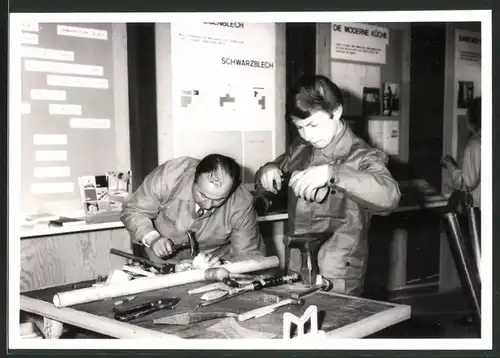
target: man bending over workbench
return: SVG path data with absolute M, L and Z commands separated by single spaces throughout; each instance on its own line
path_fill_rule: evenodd
M 186 231 L 190 230 L 194 233 L 201 252 L 212 251 L 226 244 L 226 250 L 214 257 L 202 255 L 208 267 L 218 262 L 219 257 L 228 261 L 236 261 L 263 256 L 263 247 L 252 195 L 240 182 L 241 169 L 234 159 L 218 154 L 211 154 L 200 160 L 187 157 L 182 157 L 165 162 L 150 173 L 139 187 L 124 204 L 121 219 L 132 238 L 133 242 L 142 244 L 147 254 L 152 261 L 160 262 L 165 257 L 187 258 L 187 251 L 174 252 L 174 246 L 186 240 Z
M 297 127 L 299 135 L 288 151 L 271 162 L 265 164 L 256 173 L 256 189 L 277 193 L 289 177 L 288 189 L 289 237 L 295 235 L 322 234 L 326 239 L 320 248 L 317 257 L 320 274 L 333 283 L 333 291 L 354 295 L 361 295 L 363 289 L 368 253 L 367 237 L 371 215 L 378 212 L 390 212 L 397 207 L 401 195 L 398 184 L 393 178 L 387 168 L 387 156 L 379 150 L 372 148 L 352 132 L 342 117 L 343 111 L 341 92 L 339 88 L 327 78 L 319 75 L 303 79 L 298 87 L 292 89 L 287 100 L 287 118 Z M 296 271 L 297 264 L 297 251 L 290 251 L 289 268 Z

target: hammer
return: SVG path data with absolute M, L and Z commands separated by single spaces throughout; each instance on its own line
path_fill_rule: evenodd
M 169 243 L 171 244 L 172 250 L 172 254 L 169 256 L 172 256 L 179 251 L 186 249 L 189 249 L 190 251 L 189 255 L 192 257 L 196 256 L 199 252 L 199 250 L 196 239 L 195 238 L 195 234 L 194 232 L 190 230 L 186 230 L 185 232 L 187 239 L 187 240 L 183 242 L 178 244 L 174 244 L 173 241 L 169 239 Z
M 286 236 L 282 239 L 285 247 L 285 273 L 288 269 L 291 248 L 299 248 L 301 255 L 301 264 L 300 273 L 303 283 L 308 286 L 315 286 L 317 277 L 319 273 L 318 260 L 318 252 L 324 242 L 332 236 L 326 233 L 313 233 L 309 234 L 302 234 Z

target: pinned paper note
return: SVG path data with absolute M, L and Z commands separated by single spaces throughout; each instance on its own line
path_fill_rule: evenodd
M 57 50 L 38 47 L 28 46 L 21 46 L 21 53 L 22 57 L 38 58 L 43 59 L 55 60 L 68 61 L 74 61 L 74 52 L 72 51 Z
M 57 35 L 68 36 L 86 38 L 104 40 L 108 40 L 108 32 L 105 30 L 90 28 L 77 27 L 73 26 L 57 25 Z
M 67 151 L 63 150 L 59 151 L 49 151 L 41 150 L 35 152 L 35 160 L 38 161 L 66 161 L 67 159 Z
M 70 175 L 70 167 L 64 166 L 66 167 L 54 167 L 50 166 L 52 167 L 35 167 L 34 170 L 34 177 L 39 178 L 61 177 L 69 177 Z
M 66 115 L 81 115 L 82 111 L 82 109 L 80 105 L 65 104 L 49 104 L 49 113 L 51 114 Z
M 110 128 L 110 121 L 109 119 L 99 118 L 71 118 L 70 121 L 70 127 L 73 128 L 86 128 L 105 129 Z
M 33 137 L 33 144 L 36 145 L 66 145 L 67 143 L 67 135 L 61 134 L 34 134 Z
M 80 87 L 87 88 L 93 88 L 108 89 L 108 79 L 97 78 L 79 77 L 71 76 L 51 75 L 47 75 L 47 85 L 54 86 Z
M 57 182 L 55 183 L 35 183 L 31 185 L 31 192 L 35 194 L 40 194 L 61 193 L 72 193 L 74 190 L 74 183 L 70 182 Z
M 26 71 L 45 72 L 57 73 L 74 74 L 82 75 L 101 76 L 103 75 L 103 67 L 101 66 L 86 65 L 82 64 L 65 63 L 48 61 L 34 60 L 24 60 L 24 67 Z
M 39 24 L 35 22 L 25 22 L 21 24 L 21 30 L 24 31 L 38 32 L 39 30 Z
M 31 89 L 30 92 L 31 98 L 35 100 L 53 100 L 62 101 L 66 100 L 66 91 L 62 90 L 58 90 L 38 89 Z
M 22 33 L 21 38 L 21 44 L 25 44 L 38 45 L 39 41 L 39 37 L 38 34 L 34 33 Z

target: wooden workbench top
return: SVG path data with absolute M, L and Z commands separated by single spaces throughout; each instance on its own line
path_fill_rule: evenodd
M 206 283 L 198 283 L 138 294 L 132 302 L 139 304 L 148 301 L 168 297 L 177 297 L 182 299 L 173 310 L 163 310 L 135 320 L 128 323 L 144 328 L 171 334 L 184 338 L 206 339 L 211 338 L 219 339 L 230 338 L 282 338 L 283 322 L 283 312 L 291 312 L 299 318 L 310 305 L 316 305 L 318 309 L 319 328 L 333 336 L 338 332 L 339 337 L 362 337 L 409 318 L 410 314 L 410 307 L 329 293 L 318 293 L 306 298 L 304 306 L 286 306 L 278 309 L 273 313 L 259 318 L 237 323 L 247 337 L 238 336 L 238 330 L 230 329 L 225 329 L 233 318 L 225 318 L 192 324 L 188 326 L 155 325 L 152 320 L 166 316 L 191 311 L 201 302 L 198 295 L 188 295 L 187 290 L 208 284 Z M 200 308 L 200 312 L 227 312 L 240 313 L 272 304 L 277 302 L 277 297 L 287 292 L 300 291 L 305 286 L 295 284 L 282 286 L 271 290 L 256 292 L 249 292 L 208 307 Z M 73 310 L 83 311 L 98 316 L 113 319 L 113 303 L 121 298 L 112 299 L 71 306 Z M 28 292 L 23 295 L 52 303 L 53 294 L 73 289 L 71 284 L 66 286 Z M 83 283 L 78 288 L 87 284 Z

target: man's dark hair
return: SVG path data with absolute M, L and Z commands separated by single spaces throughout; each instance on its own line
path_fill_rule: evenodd
M 322 110 L 331 113 L 341 105 L 343 104 L 341 91 L 338 86 L 334 84 L 331 80 L 324 76 L 319 75 L 303 77 L 298 84 L 290 89 L 287 100 L 287 118 L 294 117 L 301 119 L 305 119 L 312 115 L 315 111 Z
M 233 183 L 233 188 L 237 187 L 241 181 L 241 169 L 237 162 L 232 158 L 225 156 L 221 154 L 209 154 L 200 161 L 197 166 L 195 172 L 195 180 L 196 182 L 201 174 L 212 173 L 218 171 L 219 169 L 223 171 L 232 179 Z
M 469 122 L 474 129 L 476 130 L 480 130 L 481 128 L 481 97 L 477 97 L 470 101 L 468 108 L 468 118 Z

